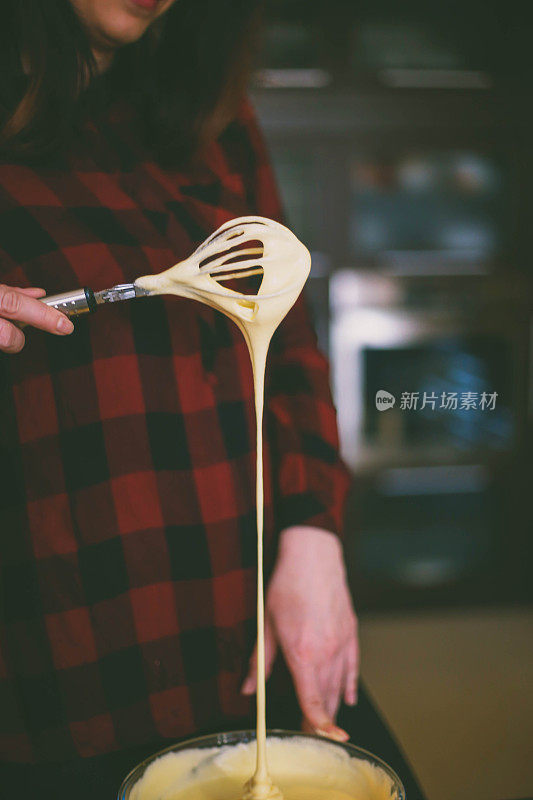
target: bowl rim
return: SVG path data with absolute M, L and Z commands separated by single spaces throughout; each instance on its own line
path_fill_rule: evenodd
M 133 767 L 123 780 L 118 792 L 116 800 L 126 800 L 126 790 L 131 789 L 142 776 L 148 765 L 163 756 L 178 749 L 197 746 L 209 740 L 214 740 L 214 746 L 220 746 L 234 743 L 222 741 L 217 745 L 216 740 L 220 737 L 246 737 L 250 740 L 256 740 L 256 729 L 242 729 L 231 731 L 222 731 L 178 741 L 149 756 Z M 388 765 L 383 759 L 371 752 L 350 742 L 339 742 L 321 735 L 285 729 L 267 729 L 267 738 L 281 735 L 285 737 L 296 737 L 325 742 L 338 747 L 352 751 L 354 755 L 362 755 L 379 766 L 397 783 L 400 793 L 397 800 L 406 800 L 405 789 L 401 780 L 393 768 Z

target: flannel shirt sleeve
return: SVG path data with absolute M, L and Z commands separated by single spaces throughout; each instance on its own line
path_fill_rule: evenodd
M 305 525 L 322 528 L 342 536 L 344 509 L 350 482 L 349 472 L 340 457 L 336 413 L 330 390 L 328 361 L 319 349 L 305 298 L 303 293 L 281 324 L 273 338 L 268 359 L 265 413 L 265 423 L 271 449 L 276 525 L 278 532 L 290 526 Z M 250 143 L 248 176 L 249 204 L 257 214 L 283 221 L 283 212 L 267 150 L 250 104 L 245 102 L 238 121 L 244 126 Z

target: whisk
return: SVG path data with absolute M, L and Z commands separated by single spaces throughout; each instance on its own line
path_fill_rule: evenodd
M 187 258 L 162 273 L 144 276 L 131 283 L 121 284 L 96 292 L 88 287 L 43 298 L 42 302 L 61 311 L 70 317 L 95 312 L 99 305 L 167 293 L 192 298 L 218 309 L 232 318 L 239 324 L 254 321 L 259 325 L 265 323 L 273 314 L 278 318 L 286 297 L 287 312 L 305 282 L 310 270 L 310 253 L 288 228 L 270 219 L 257 216 L 247 216 L 233 219 L 225 223 L 212 234 Z M 248 287 L 251 280 L 260 283 L 257 292 L 242 292 L 234 288 L 244 278 Z

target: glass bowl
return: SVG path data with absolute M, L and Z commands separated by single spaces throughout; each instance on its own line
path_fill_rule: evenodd
M 132 800 L 132 792 L 135 785 L 141 778 L 147 769 L 157 758 L 172 752 L 176 753 L 188 749 L 204 749 L 234 745 L 255 741 L 256 735 L 255 730 L 243 730 L 210 735 L 184 741 L 166 748 L 149 757 L 132 769 L 123 782 L 118 793 L 117 800 Z M 266 736 L 280 739 L 305 738 L 319 741 L 343 750 L 351 757 L 361 759 L 384 771 L 392 782 L 391 800 L 406 800 L 405 790 L 401 781 L 394 771 L 384 761 L 367 751 L 349 743 L 340 743 L 318 736 L 295 731 L 279 730 L 269 730 Z

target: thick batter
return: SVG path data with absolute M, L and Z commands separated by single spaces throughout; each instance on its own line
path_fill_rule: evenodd
M 395 796 L 391 780 L 384 771 L 364 760 L 351 757 L 336 744 L 294 736 L 290 739 L 269 737 L 267 747 L 268 759 L 273 780 L 280 789 L 285 800 L 391 800 Z M 187 750 L 162 756 L 149 766 L 143 777 L 135 786 L 132 793 L 132 800 L 238 800 L 242 795 L 242 785 L 254 768 L 255 743 L 217 748 Z

